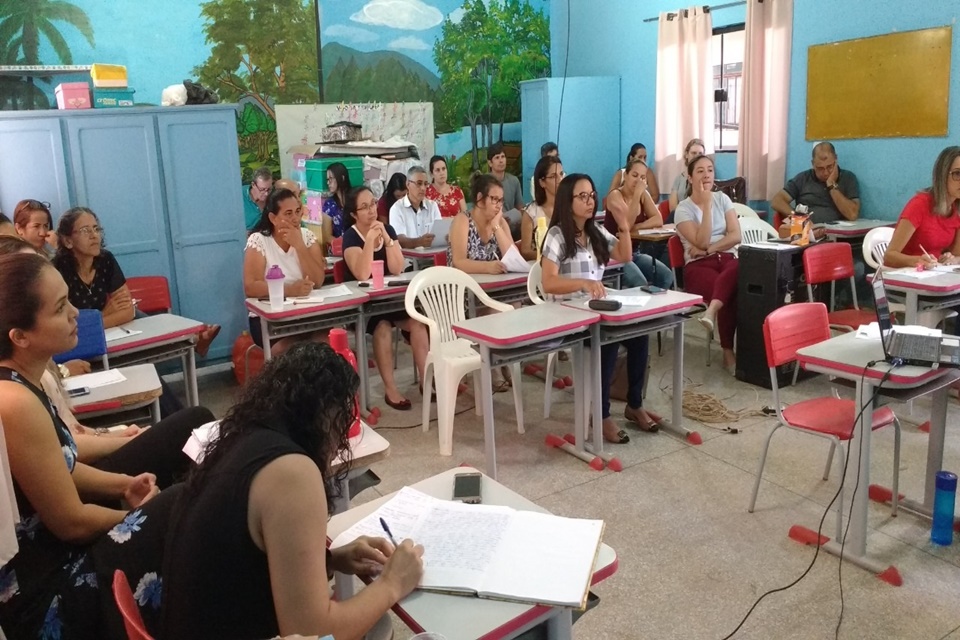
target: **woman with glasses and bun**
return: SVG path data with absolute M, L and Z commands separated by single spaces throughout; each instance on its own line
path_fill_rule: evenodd
M 104 248 L 104 232 L 95 213 L 86 207 L 74 207 L 65 212 L 58 222 L 58 250 L 52 262 L 60 272 L 69 289 L 70 302 L 78 309 L 96 309 L 102 311 L 104 328 L 116 327 L 135 319 L 135 308 L 122 269 L 113 254 Z
M 56 238 L 52 231 L 53 227 L 52 218 L 48 203 L 32 199 L 26 199 L 20 201 L 15 207 L 13 221 L 17 234 L 26 241 L 39 253 L 48 258 L 53 257 L 54 251 L 50 245 L 51 241 L 55 246 Z
M 611 259 L 632 264 L 632 250 L 630 231 L 636 220 L 637 212 L 622 208 L 608 212 L 617 222 L 617 234 L 612 234 L 594 220 L 598 197 L 592 179 L 584 174 L 572 174 L 565 177 L 558 186 L 553 216 L 542 247 L 542 288 L 554 300 L 585 294 L 593 299 L 602 298 L 607 294 L 602 280 L 606 266 Z M 648 338 L 644 336 L 601 347 L 601 402 L 603 438 L 608 442 L 622 444 L 629 442 L 629 437 L 610 416 L 610 389 L 621 343 L 626 349 L 627 357 L 628 397 L 624 417 L 644 432 L 656 432 L 661 416 L 642 408 L 642 393 L 648 353 Z
M 347 194 L 344 212 L 343 257 L 351 280 L 367 280 L 372 277 L 373 261 L 382 261 L 384 276 L 399 275 L 404 269 L 404 260 L 394 227 L 378 220 L 376 197 L 365 185 L 353 189 Z M 393 344 L 392 327 L 396 326 L 408 334 L 415 364 L 422 382 L 425 362 L 429 349 L 429 339 L 426 326 L 410 318 L 404 310 L 372 317 L 367 324 L 367 333 L 372 336 L 374 359 L 383 381 L 385 402 L 394 409 L 404 411 L 411 409 L 412 403 L 399 391 L 394 377 Z
M 952 146 L 944 149 L 939 155 L 933 167 L 931 186 L 913 196 L 904 207 L 884 257 L 884 265 L 890 267 L 911 267 L 918 266 L 931 267 L 937 264 L 960 264 L 960 180 L 960 146 Z

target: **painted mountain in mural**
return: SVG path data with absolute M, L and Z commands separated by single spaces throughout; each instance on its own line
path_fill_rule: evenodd
M 414 101 L 435 102 L 439 78 L 423 65 L 400 53 L 388 51 L 362 52 L 332 41 L 322 46 L 321 53 L 324 81 L 324 102 L 410 102 Z

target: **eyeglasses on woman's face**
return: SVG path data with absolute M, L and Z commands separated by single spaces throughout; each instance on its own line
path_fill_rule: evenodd
M 960 169 L 956 169 L 949 172 L 949 176 L 952 181 L 956 182 L 960 182 Z
M 495 206 L 500 207 L 504 204 L 504 198 L 500 196 L 486 196 L 485 199 Z
M 81 227 L 74 230 L 74 235 L 81 235 L 85 237 L 102 236 L 104 231 L 102 227 L 98 225 L 88 225 Z
M 357 204 L 356 211 L 359 213 L 363 213 L 367 212 L 376 208 L 376 203 L 373 201 L 366 202 Z
M 573 197 L 579 199 L 582 203 L 586 204 L 591 201 L 596 202 L 597 198 L 597 194 L 594 190 L 589 192 L 583 192 L 575 194 Z

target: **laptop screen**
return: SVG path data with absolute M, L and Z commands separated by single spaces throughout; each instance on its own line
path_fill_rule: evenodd
M 883 282 L 881 271 L 877 270 L 872 281 L 872 286 L 879 328 L 885 356 L 889 356 L 888 344 L 892 336 L 892 320 Z

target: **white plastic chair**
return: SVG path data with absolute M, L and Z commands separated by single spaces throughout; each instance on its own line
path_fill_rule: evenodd
M 753 218 L 760 219 L 758 213 L 751 208 L 744 204 L 738 203 L 733 203 L 733 207 L 737 214 L 738 218 Z
M 469 340 L 457 337 L 452 328 L 454 324 L 466 318 L 467 292 L 473 293 L 479 303 L 498 311 L 507 312 L 514 310 L 512 306 L 494 300 L 487 295 L 473 277 L 458 269 L 442 266 L 436 266 L 418 272 L 406 290 L 405 301 L 406 311 L 411 318 L 428 325 L 430 340 L 430 348 L 424 368 L 424 395 L 429 394 L 435 376 L 437 400 L 440 454 L 447 456 L 452 455 L 452 435 L 458 384 L 465 374 L 473 372 L 477 416 L 482 412 L 480 381 L 477 373 L 481 366 L 480 354 Z M 516 408 L 518 433 L 524 433 L 520 365 L 511 365 L 513 380 L 513 397 Z M 426 399 L 423 406 L 423 432 L 429 432 L 430 404 Z
M 536 262 L 531 267 L 527 281 L 527 288 L 528 296 L 534 304 L 543 304 L 545 301 L 545 295 L 542 286 L 542 269 L 540 263 Z M 554 377 L 553 376 L 556 366 L 557 352 L 551 352 L 547 357 L 545 373 L 544 408 L 543 415 L 545 419 L 550 417 L 552 401 L 552 394 Z
M 766 241 L 772 238 L 778 238 L 776 230 L 768 223 L 757 217 L 740 217 L 739 221 L 741 232 L 741 245 L 748 245 Z

